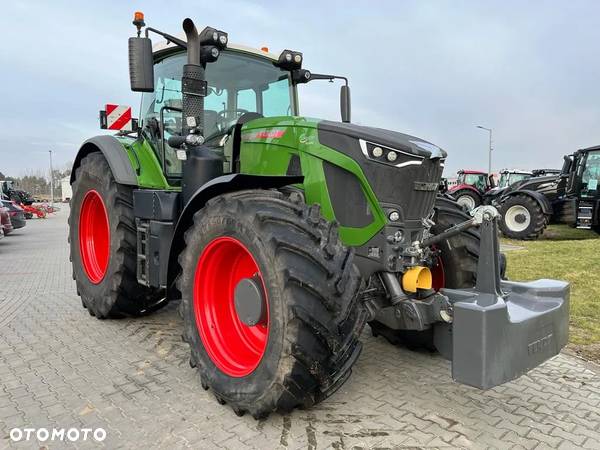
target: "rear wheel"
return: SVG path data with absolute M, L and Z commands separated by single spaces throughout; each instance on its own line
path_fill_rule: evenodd
M 82 304 L 93 315 L 101 319 L 126 315 L 136 315 L 154 310 L 163 305 L 163 293 L 138 284 L 136 274 L 136 236 L 135 219 L 133 215 L 132 188 L 116 183 L 106 159 L 101 153 L 91 153 L 82 159 L 80 166 L 76 170 L 69 220 L 70 257 L 78 292 L 82 300 Z
M 482 203 L 480 195 L 473 191 L 466 189 L 461 190 L 453 194 L 453 196 L 458 204 L 468 211 L 474 209 Z
M 339 240 L 336 226 L 324 220 L 317 205 L 308 207 L 293 193 L 294 203 L 278 192 L 254 190 L 222 195 L 212 200 L 194 216 L 194 222 L 185 235 L 186 247 L 179 259 L 182 270 L 177 283 L 182 295 L 181 312 L 184 319 L 184 336 L 191 349 L 190 365 L 198 367 L 203 387 L 212 389 L 220 403 L 229 403 L 237 414 L 249 412 L 257 419 L 275 410 L 288 411 L 298 406 L 308 407 L 322 400 L 335 391 L 348 377 L 361 349 L 358 339 L 367 317 L 359 303 L 360 276 L 353 262 L 353 250 L 345 248 Z
M 505 236 L 515 239 L 536 239 L 543 231 L 547 225 L 549 219 L 543 212 L 538 202 L 528 195 L 516 195 L 503 202 L 500 208 L 501 219 L 500 222 L 500 228 Z

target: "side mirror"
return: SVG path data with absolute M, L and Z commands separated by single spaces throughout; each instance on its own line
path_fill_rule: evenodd
M 135 92 L 154 92 L 154 87 L 153 59 L 152 48 L 152 42 L 150 38 L 134 37 L 129 37 L 129 66 L 131 90 Z
M 322 74 L 316 74 L 304 69 L 296 69 L 292 71 L 292 82 L 297 85 L 298 84 L 308 83 L 309 81 L 318 80 L 327 80 L 332 83 L 334 79 L 339 79 L 344 81 L 346 85 L 342 85 L 340 92 L 340 105 L 342 122 L 346 123 L 350 123 L 351 117 L 351 105 L 350 90 L 347 78 L 342 76 Z
M 342 85 L 340 91 L 340 105 L 342 122 L 346 123 L 350 123 L 351 119 L 351 107 L 350 88 L 346 85 Z
M 573 161 L 570 155 L 566 155 L 562 158 L 564 158 L 563 166 L 561 170 L 560 177 L 565 177 L 569 175 L 571 170 L 571 167 L 573 163 Z

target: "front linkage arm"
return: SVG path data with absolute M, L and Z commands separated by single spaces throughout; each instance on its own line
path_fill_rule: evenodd
M 500 216 L 494 207 L 485 205 L 479 207 L 472 211 L 472 218 L 450 228 L 439 234 L 413 244 L 413 252 L 418 253 L 423 249 L 472 227 L 482 226 L 482 234 L 478 270 L 477 285 L 479 290 L 492 294 L 500 295 L 500 277 L 499 252 L 496 218 Z M 379 276 L 385 288 L 394 311 L 396 325 L 400 324 L 402 329 L 420 331 L 430 328 L 436 322 L 453 323 L 453 308 L 451 299 L 442 293 L 433 291 L 422 293 L 421 298 L 409 297 L 402 289 L 397 274 L 389 272 L 380 272 Z M 372 319 L 377 315 L 379 309 L 371 304 L 366 304 Z M 492 297 L 480 300 L 489 303 L 493 301 Z

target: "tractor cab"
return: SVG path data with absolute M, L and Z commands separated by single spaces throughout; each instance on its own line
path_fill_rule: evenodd
M 229 44 L 216 61 L 207 65 L 205 71 L 207 90 L 204 100 L 204 134 L 205 144 L 223 157 L 223 173 L 231 172 L 232 144 L 230 138 L 238 121 L 266 117 L 298 115 L 296 92 L 290 72 L 276 66 L 276 58 L 270 53 Z M 182 127 L 182 68 L 186 63 L 186 53 L 176 46 L 162 43 L 154 47 L 154 90 L 143 94 L 142 99 L 140 128 L 161 161 L 166 177 L 176 183 L 182 178 L 182 159 L 178 158 L 176 148 L 169 146 L 169 138 L 180 134 Z
M 600 230 L 600 146 L 597 146 L 579 150 L 573 154 L 565 158 L 565 165 L 563 169 L 567 183 L 563 205 L 575 205 L 572 208 L 576 214 L 574 224 L 577 228 Z
M 458 172 L 457 184 L 469 185 L 475 187 L 478 191 L 482 193 L 494 187 L 494 183 L 493 178 L 486 173 L 482 172 L 466 170 L 462 170 Z
M 596 199 L 600 199 L 600 190 L 598 186 L 600 183 L 600 147 L 592 147 L 592 148 L 580 150 L 572 156 L 573 163 L 569 180 L 567 194 L 574 194 L 585 198 Z

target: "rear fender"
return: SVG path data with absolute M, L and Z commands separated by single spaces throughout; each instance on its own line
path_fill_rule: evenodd
M 174 299 L 178 294 L 174 284 L 179 268 L 177 257 L 185 246 L 184 235 L 185 230 L 192 224 L 194 214 L 203 207 L 210 199 L 226 193 L 250 189 L 265 189 L 278 188 L 303 182 L 303 176 L 265 176 L 234 173 L 218 177 L 202 185 L 191 197 L 184 207 L 178 221 L 174 232 L 169 254 L 167 282 L 168 289 L 167 293 L 168 299 Z
M 78 152 L 74 162 L 71 174 L 70 183 L 74 183 L 76 170 L 80 165 L 83 158 L 89 154 L 95 152 L 101 152 L 107 161 L 109 165 L 116 182 L 125 185 L 138 186 L 137 176 L 124 147 L 114 136 L 108 135 L 100 135 L 89 139 L 84 142 Z

